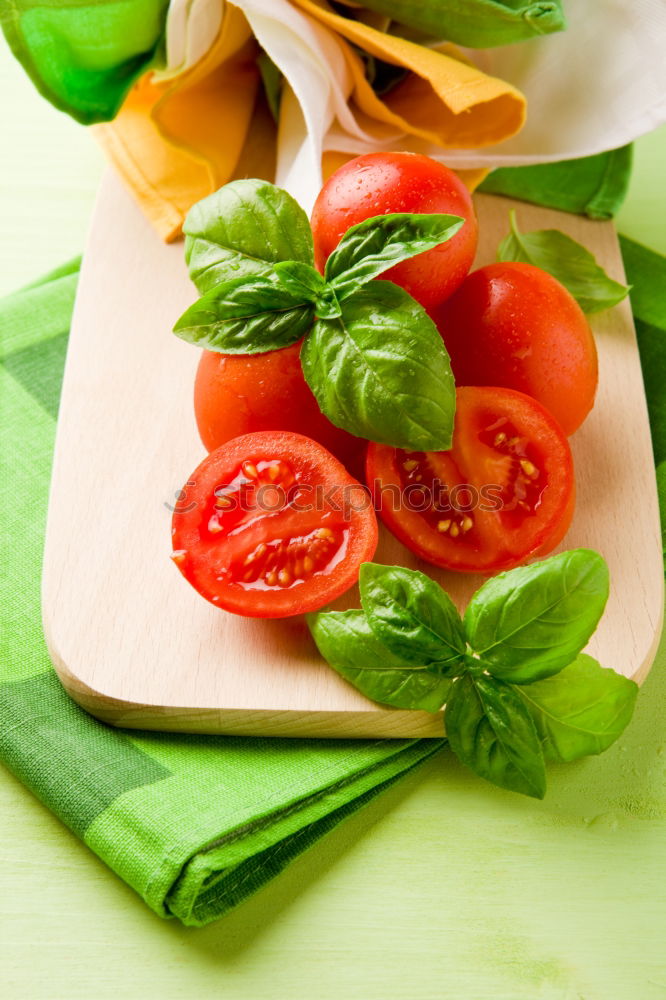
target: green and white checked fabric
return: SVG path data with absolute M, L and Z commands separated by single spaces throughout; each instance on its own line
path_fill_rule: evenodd
M 0 302 L 0 520 L 2 531 L 0 601 L 0 759 L 161 916 L 176 916 L 188 925 L 203 925 L 228 911 L 273 877 L 291 860 L 350 813 L 440 747 L 440 741 L 332 741 L 257 739 L 121 732 L 91 718 L 66 697 L 50 665 L 41 630 L 39 596 L 42 543 L 58 398 L 79 264 L 77 260 Z M 622 247 L 630 283 L 646 380 L 658 473 L 666 498 L 666 259 L 624 238 Z
M 202 925 L 228 911 L 280 871 L 289 861 L 402 774 L 439 749 L 442 740 L 329 741 L 260 739 L 159 734 L 116 730 L 88 716 L 67 697 L 54 674 L 43 641 L 40 614 L 40 580 L 43 537 L 58 400 L 79 264 L 77 260 L 0 302 L 0 464 L 0 522 L 2 526 L 0 601 L 0 759 L 161 916 L 176 916 L 187 924 Z

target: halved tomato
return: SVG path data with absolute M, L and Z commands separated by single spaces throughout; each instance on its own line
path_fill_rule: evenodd
M 489 573 L 509 569 L 536 555 L 544 554 L 559 544 L 568 529 L 573 513 L 575 496 L 572 455 L 565 434 L 547 410 L 534 399 L 518 391 L 493 387 L 462 387 L 457 389 L 457 406 L 452 449 L 445 452 L 411 452 L 371 443 L 368 450 L 366 469 L 367 482 L 375 498 L 375 507 L 390 530 L 414 553 L 437 566 L 459 571 Z
M 236 438 L 209 454 L 191 476 L 182 492 L 172 520 L 173 560 L 189 583 L 207 600 L 225 610 L 252 617 L 287 617 L 318 609 L 350 588 L 357 580 L 361 562 L 372 559 L 377 545 L 377 523 L 370 495 L 322 445 L 298 433 L 274 431 L 253 433 Z

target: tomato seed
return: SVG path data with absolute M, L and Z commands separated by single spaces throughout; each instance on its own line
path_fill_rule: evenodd
M 526 459 L 522 459 L 520 463 L 521 468 L 525 474 L 531 479 L 536 478 L 539 474 L 538 470 L 534 464 L 530 461 Z

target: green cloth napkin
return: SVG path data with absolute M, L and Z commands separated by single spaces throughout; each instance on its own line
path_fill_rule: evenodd
M 666 259 L 624 236 L 619 236 L 628 282 L 632 285 L 631 300 L 640 352 L 651 426 L 662 526 L 662 546 L 666 562 Z
M 43 96 L 58 108 L 85 124 L 113 119 L 130 87 L 147 68 L 163 62 L 163 43 L 164 27 L 169 0 L 63 0 L 0 0 L 0 23 L 11 49 Z
M 337 823 L 440 747 L 442 740 L 314 741 L 173 735 L 116 730 L 88 716 L 66 696 L 52 669 L 42 637 L 39 591 L 43 533 L 59 393 L 79 264 L 77 260 L 0 302 L 0 516 L 3 569 L 0 584 L 0 759 L 161 916 L 176 916 L 186 924 L 204 925 L 246 898 Z
M 615 215 L 625 198 L 631 175 L 633 146 L 629 145 L 584 158 L 530 166 L 499 168 L 491 172 L 478 189 L 483 192 L 507 196 L 573 213 L 584 214 L 594 219 L 609 219 Z
M 436 38 L 440 38 L 473 48 L 483 48 L 503 45 L 562 30 L 567 26 L 560 0 L 421 0 L 417 4 L 411 0 L 362 0 L 362 7 L 388 16 L 401 24 Z

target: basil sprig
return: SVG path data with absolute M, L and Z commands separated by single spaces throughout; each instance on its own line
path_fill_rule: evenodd
M 233 354 L 253 354 L 283 348 L 304 338 L 301 354 L 304 375 L 323 413 L 331 422 L 357 436 L 393 446 L 415 450 L 444 450 L 451 447 L 455 402 L 455 387 L 448 354 L 432 320 L 411 296 L 393 283 L 372 280 L 398 263 L 447 242 L 465 222 L 455 215 L 401 213 L 370 218 L 349 229 L 328 259 L 324 277 L 314 268 L 313 237 L 305 214 L 290 194 L 262 180 L 234 181 L 194 206 L 185 220 L 185 252 L 191 278 L 202 295 L 180 318 L 173 329 L 180 338 L 209 350 Z
M 618 738 L 631 719 L 638 689 L 635 683 L 581 652 L 596 628 L 608 597 L 608 570 L 601 556 L 590 550 L 578 549 L 491 578 L 474 594 L 462 619 L 447 594 L 425 574 L 402 567 L 363 563 L 359 580 L 362 609 L 344 612 L 321 612 L 308 616 L 310 630 L 321 654 L 341 675 L 369 697 L 388 705 L 434 712 L 444 707 L 445 727 L 451 749 L 467 767 L 493 784 L 541 799 L 546 792 L 546 761 L 571 761 L 604 751 Z
M 585 247 L 559 230 L 540 230 L 527 233 L 521 233 L 517 226 L 515 210 L 510 212 L 510 233 L 500 244 L 498 250 L 498 260 L 530 263 L 548 272 L 565 286 L 586 313 L 592 313 L 612 307 L 624 299 L 631 288 L 610 278 L 591 253 Z
M 420 451 L 436 451 L 450 448 L 455 404 L 455 385 L 448 358 L 439 333 L 421 306 L 399 286 L 387 281 L 376 281 L 356 291 L 340 302 L 340 317 L 317 320 L 301 347 L 301 360 L 304 376 L 322 411 L 331 422 L 360 437 L 395 447 Z

